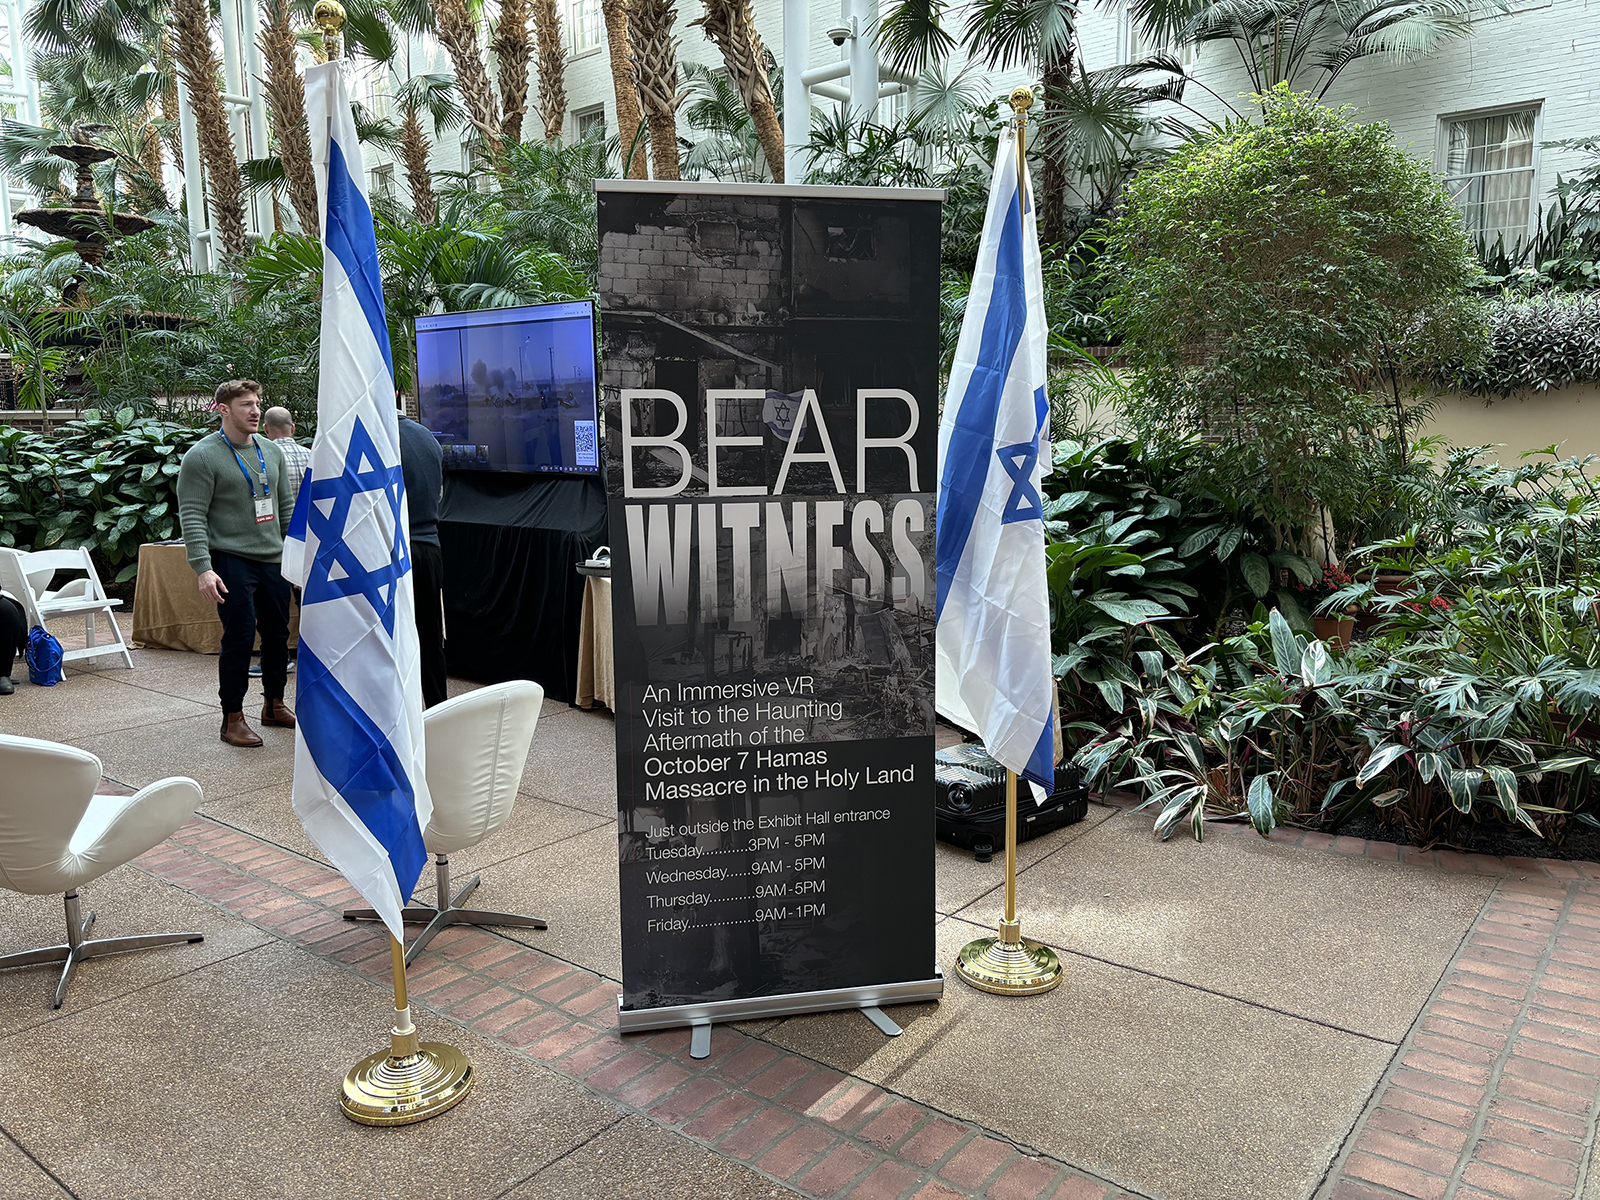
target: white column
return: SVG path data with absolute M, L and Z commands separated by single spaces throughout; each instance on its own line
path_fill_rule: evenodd
M 802 78 L 809 59 L 809 0 L 785 0 L 783 7 L 784 67 L 783 106 L 785 143 L 785 180 L 790 183 L 800 182 L 805 170 L 805 157 L 801 149 L 809 138 L 810 107 L 806 86 Z
M 236 156 L 241 161 L 250 155 L 248 110 L 249 104 L 244 76 L 244 54 L 242 44 L 238 0 L 220 0 L 223 52 L 224 103 L 229 115 L 229 125 Z M 259 199 L 251 205 L 251 223 L 255 232 L 261 229 Z
M 878 69 L 875 34 L 878 17 L 878 5 L 876 0 L 847 0 L 849 15 L 853 26 L 854 38 L 850 45 L 850 86 L 851 108 L 856 119 L 876 120 L 878 94 Z
M 256 0 L 242 0 L 244 12 L 244 28 L 245 66 L 247 74 L 247 94 L 250 100 L 248 119 L 250 134 L 250 158 L 266 157 L 269 152 L 269 141 L 264 91 L 264 68 L 259 46 L 260 14 Z M 257 229 L 264 238 L 270 234 L 272 227 L 270 197 L 265 194 L 256 196 L 253 204 Z
M 22 31 L 29 7 L 28 0 L 13 0 L 12 7 L 15 23 L 10 27 L 14 50 L 13 57 L 13 86 L 15 86 L 19 72 L 26 97 L 24 105 L 25 121 L 38 127 L 40 120 L 39 96 L 37 78 L 27 51 L 22 41 Z
M 202 170 L 195 120 L 186 86 L 180 74 L 177 82 L 179 105 L 179 121 L 186 203 L 191 240 L 191 258 L 193 270 L 198 273 L 211 271 L 211 257 L 207 231 L 208 227 Z

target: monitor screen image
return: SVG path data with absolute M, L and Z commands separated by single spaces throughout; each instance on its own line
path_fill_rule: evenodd
M 419 420 L 441 442 L 446 470 L 595 473 L 599 471 L 594 311 L 589 301 L 422 316 L 416 319 Z

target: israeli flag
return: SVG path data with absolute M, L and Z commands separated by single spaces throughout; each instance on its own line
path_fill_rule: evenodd
M 433 810 L 425 779 L 419 645 L 415 628 L 407 509 L 400 461 L 394 380 L 372 216 L 366 196 L 361 155 L 339 62 L 306 70 L 306 106 L 323 223 L 324 262 L 317 434 L 285 542 L 283 575 L 303 588 L 296 688 L 297 729 L 293 805 L 308 835 L 402 941 L 402 912 L 428 857 L 421 837 Z
M 937 591 L 937 710 L 949 720 L 982 736 L 992 757 L 1050 793 L 1054 791 L 1053 685 L 1041 485 L 1050 466 L 1049 409 L 1046 388 L 1046 335 L 1041 264 L 1030 184 L 1018 168 L 1016 132 L 1009 126 L 1000 139 L 977 262 L 950 379 L 939 436 L 940 485 L 936 547 Z

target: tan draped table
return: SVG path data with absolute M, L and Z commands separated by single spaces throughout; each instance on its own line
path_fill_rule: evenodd
M 223 630 L 215 605 L 203 597 L 198 590 L 197 577 L 187 561 L 185 545 L 181 544 L 156 543 L 140 545 L 131 639 L 135 646 L 169 648 L 207 654 L 218 654 Z M 294 605 L 290 617 L 290 645 L 296 644 L 299 608 Z
M 592 708 L 598 703 L 615 712 L 615 698 L 612 623 L 612 581 L 605 577 L 587 575 L 581 614 L 577 672 L 577 706 L 586 709 Z

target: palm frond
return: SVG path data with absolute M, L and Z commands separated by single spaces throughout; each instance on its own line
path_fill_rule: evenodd
M 454 74 L 439 72 L 414 75 L 401 85 L 396 95 L 397 103 L 403 111 L 427 112 L 432 122 L 435 132 L 448 132 L 465 125 L 468 113 L 456 94 Z
M 945 0 L 900 0 L 881 17 L 876 31 L 880 55 L 887 65 L 898 72 L 916 72 L 945 63 L 959 44 L 943 24 L 948 5 Z

